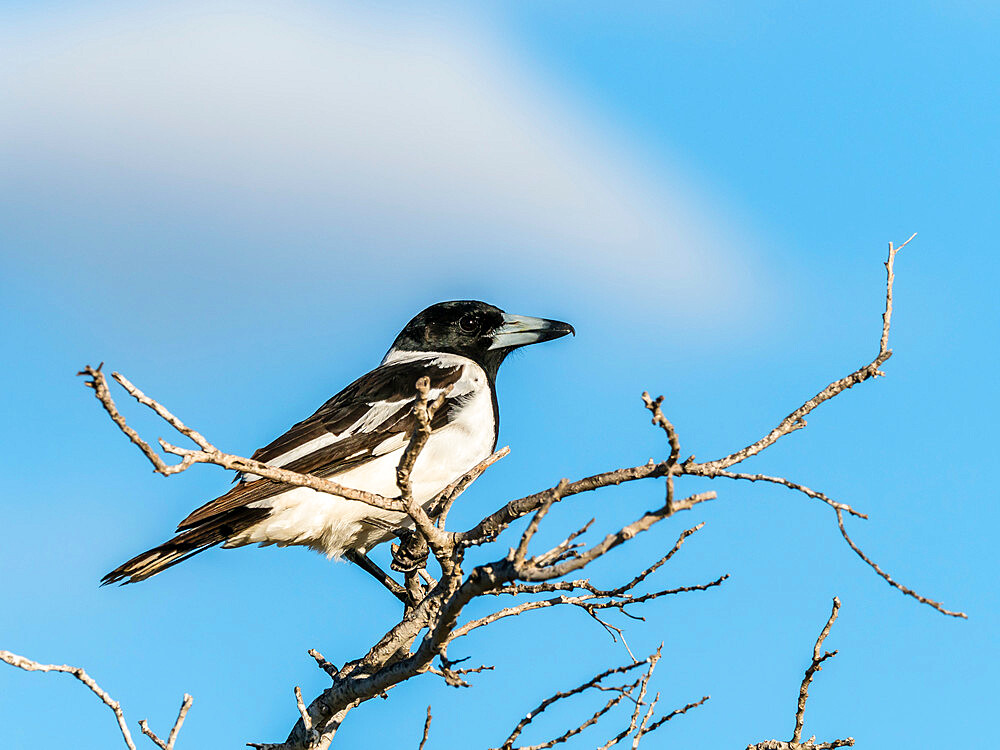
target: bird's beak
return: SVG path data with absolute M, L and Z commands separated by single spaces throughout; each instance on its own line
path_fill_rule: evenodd
M 570 334 L 576 335 L 572 325 L 563 322 L 533 317 L 509 314 L 504 313 L 502 326 L 495 331 L 490 349 L 510 349 L 554 339 Z

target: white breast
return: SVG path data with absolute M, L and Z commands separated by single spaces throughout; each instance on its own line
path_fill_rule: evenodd
M 303 488 L 294 488 L 257 503 L 273 509 L 268 517 L 228 542 L 225 546 L 241 546 L 247 544 L 305 545 L 331 556 L 339 556 L 348 549 L 367 549 L 392 537 L 392 531 L 407 520 L 402 514 L 386 512 L 367 505 Z M 460 365 L 464 368 L 448 397 L 459 399 L 451 423 L 433 433 L 416 461 L 411 478 L 415 497 L 422 505 L 492 452 L 494 443 L 495 422 L 491 391 L 487 376 L 480 366 L 471 360 L 455 355 L 411 352 L 387 356 L 386 362 L 425 359 L 445 365 Z M 376 451 L 376 458 L 331 479 L 339 484 L 392 497 L 399 496 L 395 473 L 408 438 L 400 433 L 385 441 Z

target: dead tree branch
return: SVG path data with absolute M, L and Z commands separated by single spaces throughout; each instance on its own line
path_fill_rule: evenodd
M 820 405 L 852 387 L 869 379 L 883 374 L 879 368 L 892 356 L 892 352 L 888 347 L 888 338 L 893 308 L 894 261 L 897 253 L 917 236 L 913 235 L 896 248 L 890 242 L 888 257 L 885 264 L 887 271 L 887 289 L 879 349 L 878 353 L 871 363 L 865 365 L 848 375 L 833 382 L 799 407 L 786 417 L 768 434 L 756 442 L 730 455 L 702 465 L 705 469 L 723 469 L 741 462 L 765 449 L 782 437 L 806 426 L 804 417 Z
M 192 695 L 185 694 L 175 722 L 165 742 L 149 729 L 147 721 L 144 719 L 139 722 L 140 729 L 145 734 L 162 750 L 173 750 L 177 736 L 189 710 L 193 702 Z
M 886 294 L 878 353 L 872 361 L 848 375 L 833 382 L 790 414 L 765 436 L 753 444 L 721 459 L 696 464 L 692 458 L 671 468 L 671 474 L 765 482 L 778 484 L 825 503 L 835 512 L 839 530 L 844 539 L 863 561 L 892 586 L 906 595 L 948 616 L 967 618 L 965 612 L 949 610 L 939 602 L 919 594 L 912 589 L 897 582 L 890 576 L 855 544 L 846 531 L 843 514 L 847 513 L 862 519 L 868 519 L 867 515 L 856 510 L 849 505 L 833 500 L 826 495 L 782 477 L 728 471 L 729 467 L 742 462 L 748 458 L 761 452 L 782 437 L 806 426 L 804 417 L 820 405 L 861 382 L 884 374 L 879 368 L 891 357 L 892 351 L 887 347 L 893 309 L 894 262 L 898 252 L 914 238 L 915 234 L 897 247 L 890 243 L 886 263 Z M 669 436 L 673 428 L 665 427 L 666 422 L 657 416 L 663 399 L 652 400 L 644 393 L 644 403 L 654 414 L 654 422 L 663 425 Z M 671 440 L 671 455 L 674 451 L 674 440 Z
M 795 719 L 795 726 L 792 741 L 796 743 L 800 742 L 804 721 L 804 713 L 807 699 L 809 686 L 816 672 L 822 669 L 821 665 L 826 660 L 836 655 L 837 651 L 827 652 L 820 654 L 822 645 L 829 633 L 831 628 L 837 617 L 840 606 L 840 599 L 834 596 L 831 614 L 814 645 L 812 661 L 806 671 L 801 685 Z
M 523 717 L 502 744 L 494 750 L 544 750 L 566 741 L 599 722 L 601 718 L 626 699 L 634 705 L 628 726 L 602 746 L 600 750 L 607 750 L 628 737 L 632 737 L 632 748 L 638 748 L 643 737 L 655 730 L 671 719 L 707 701 L 708 696 L 669 713 L 654 722 L 650 723 L 659 695 L 651 702 L 647 704 L 645 697 L 656 666 L 661 657 L 662 643 L 658 650 L 645 659 L 621 666 L 610 668 L 571 690 L 556 692 Z M 514 743 L 527 726 L 553 704 L 589 691 L 611 692 L 615 694 L 600 708 L 582 722 L 556 737 L 537 744 L 519 746 L 515 749 Z M 606 680 L 626 674 L 640 667 L 645 667 L 641 676 L 634 681 L 621 684 L 606 684 Z M 648 706 L 644 716 L 642 709 Z
M 255 475 L 293 486 L 300 486 L 358 501 L 380 509 L 401 512 L 405 511 L 399 501 L 368 492 L 342 486 L 329 480 L 279 468 L 255 460 L 221 452 L 196 431 L 188 427 L 163 406 L 147 396 L 120 373 L 114 372 L 111 376 L 140 403 L 150 408 L 173 428 L 197 444 L 201 450 L 192 450 L 175 446 L 160 438 L 158 442 L 165 452 L 183 457 L 179 464 L 167 464 L 160 455 L 129 426 L 118 410 L 109 391 L 102 364 L 95 368 L 87 366 L 77 374 L 87 377 L 86 386 L 94 390 L 95 395 L 115 423 L 148 458 L 158 473 L 167 476 L 179 473 L 198 463 L 214 464 L 224 468 Z
M 815 736 L 802 743 L 801 738 L 804 722 L 804 713 L 808 696 L 809 687 L 816 672 L 821 671 L 823 662 L 838 654 L 837 650 L 821 653 L 823 644 L 837 618 L 841 604 L 839 598 L 834 597 L 831 614 L 820 633 L 814 645 L 811 663 L 807 668 L 800 686 L 795 718 L 795 724 L 792 739 L 787 742 L 776 740 L 770 740 L 747 746 L 747 750 L 825 750 L 854 745 L 854 739 L 850 737 L 829 742 L 815 743 Z
M 119 702 L 114 699 L 82 668 L 68 665 L 43 664 L 5 650 L 0 650 L 0 660 L 26 671 L 51 672 L 60 672 L 72 675 L 94 693 L 114 714 L 125 745 L 131 750 L 137 750 Z M 173 750 L 179 732 L 193 701 L 190 695 L 185 693 L 178 715 L 166 741 L 162 740 L 150 730 L 145 719 L 139 722 L 140 730 L 146 735 L 162 750 Z
M 424 750 L 429 735 L 429 731 L 432 719 L 431 706 L 428 704 L 426 718 L 423 729 L 423 733 L 421 741 L 417 750 Z
M 964 612 L 948 610 L 939 602 L 924 596 L 896 581 L 876 563 L 866 555 L 850 537 L 846 530 L 842 512 L 838 508 L 837 513 L 838 525 L 841 535 L 854 552 L 882 578 L 890 585 L 910 597 L 935 609 L 943 614 L 957 618 L 968 619 L 968 615 Z
M 664 431 L 670 451 L 665 459 L 606 471 L 572 481 L 564 479 L 549 488 L 505 503 L 464 531 L 448 530 L 447 513 L 457 497 L 491 465 L 508 453 L 505 448 L 484 460 L 426 504 L 415 501 L 410 476 L 431 431 L 431 420 L 444 395 L 432 400 L 426 378 L 416 382 L 413 408 L 416 423 L 397 467 L 398 498 L 385 497 L 223 452 L 118 373 L 112 375 L 126 392 L 197 446 L 190 450 L 159 440 L 162 451 L 180 457 L 180 463 L 170 464 L 128 425 L 115 404 L 100 366 L 82 370 L 100 403 L 115 424 L 163 476 L 179 473 L 198 463 L 212 464 L 277 482 L 303 487 L 409 516 L 415 530 L 401 545 L 395 566 L 404 573 L 405 609 L 400 619 L 365 654 L 336 667 L 315 651 L 309 651 L 331 684 L 307 704 L 295 688 L 299 719 L 284 742 L 251 746 L 285 750 L 326 750 L 349 712 L 402 682 L 426 673 L 437 674 L 455 686 L 468 686 L 467 676 L 485 669 L 454 669 L 447 650 L 458 639 L 472 631 L 527 612 L 562 605 L 577 606 L 624 643 L 624 630 L 604 618 L 610 612 L 641 620 L 632 610 L 660 597 L 718 587 L 728 576 L 722 575 L 708 583 L 642 591 L 637 588 L 665 565 L 700 524 L 682 533 L 672 549 L 626 583 L 610 590 L 598 587 L 588 578 L 565 580 L 674 515 L 717 497 L 715 492 L 695 493 L 677 501 L 674 496 L 674 483 L 686 476 L 778 484 L 832 508 L 844 539 L 865 562 L 899 591 L 948 615 L 964 617 L 894 581 L 852 542 L 843 525 L 844 512 L 865 520 L 866 515 L 815 490 L 782 477 L 735 471 L 730 468 L 766 450 L 781 438 L 806 426 L 805 417 L 819 406 L 860 383 L 883 374 L 879 368 L 891 357 L 888 341 L 892 312 L 895 256 L 912 238 L 898 247 L 889 246 L 885 303 L 878 353 L 872 361 L 832 383 L 799 406 L 756 442 L 718 459 L 697 463 L 693 456 L 682 462 L 679 432 L 663 412 L 664 397 L 642 396 L 653 421 Z M 624 483 L 659 478 L 666 484 L 666 502 L 592 542 L 583 542 L 590 523 L 547 550 L 531 552 L 538 530 L 554 510 L 574 496 Z M 554 702 L 587 691 L 604 690 L 602 679 L 647 664 L 647 673 L 635 683 L 618 684 L 607 704 L 561 735 L 529 748 L 549 748 L 585 731 L 626 700 L 635 703 L 628 727 L 603 745 L 607 749 L 631 737 L 633 748 L 665 722 L 705 702 L 707 697 L 654 719 L 657 697 L 647 702 L 647 689 L 658 654 L 611 672 L 545 702 L 517 726 L 502 747 L 510 749 L 532 718 Z M 511 524 L 527 519 L 519 539 L 507 552 L 465 571 L 467 550 L 494 542 Z M 523 596 L 528 600 L 474 619 L 462 619 L 466 606 L 478 597 Z M 796 747 L 821 747 L 800 742 L 800 726 L 793 741 Z M 433 575 L 427 569 L 428 558 L 441 570 Z M 817 645 L 817 650 L 832 624 L 832 617 Z M 430 712 L 421 746 L 426 742 Z

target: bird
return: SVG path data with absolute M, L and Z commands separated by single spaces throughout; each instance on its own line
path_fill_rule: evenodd
M 499 412 L 495 383 L 500 365 L 511 352 L 525 346 L 576 333 L 572 325 L 559 321 L 506 313 L 498 307 L 473 299 L 435 303 L 418 314 L 402 329 L 378 367 L 353 382 L 318 408 L 314 413 L 253 454 L 255 461 L 328 479 L 346 487 L 372 492 L 387 497 L 399 497 L 395 472 L 415 425 L 416 382 L 425 376 L 430 381 L 429 399 L 444 393 L 444 401 L 431 418 L 432 431 L 411 472 L 413 498 L 425 507 L 438 493 L 494 452 L 498 440 Z M 412 522 L 403 514 L 302 487 L 291 486 L 250 474 L 240 474 L 232 490 L 200 506 L 179 523 L 174 538 L 125 562 L 102 578 L 102 584 L 139 582 L 218 544 L 227 549 L 249 545 L 305 546 L 333 558 L 345 558 L 361 566 L 402 599 L 400 587 L 366 556 L 374 546 L 405 534 Z

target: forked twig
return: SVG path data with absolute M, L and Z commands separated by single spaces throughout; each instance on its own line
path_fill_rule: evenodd
M 814 736 L 803 743 L 801 739 L 804 723 L 804 713 L 808 696 L 809 687 L 816 672 L 821 671 L 823 663 L 837 654 L 837 650 L 821 653 L 823 644 L 837 618 L 841 604 L 839 598 L 834 597 L 830 615 L 814 644 L 811 661 L 806 670 L 800 686 L 795 717 L 795 725 L 791 741 L 769 740 L 752 745 L 748 745 L 747 750 L 827 750 L 854 745 L 854 739 L 850 737 L 816 744 Z
M 68 665 L 43 664 L 6 650 L 0 650 L 0 660 L 26 671 L 51 672 L 60 672 L 70 674 L 81 682 L 103 702 L 114 714 L 124 741 L 129 750 L 136 750 L 135 745 L 119 702 L 114 699 L 82 668 Z M 146 735 L 162 750 L 173 750 L 179 732 L 193 701 L 192 696 L 185 694 L 177 717 L 166 741 L 157 736 L 149 727 L 145 719 L 139 722 L 140 730 Z

